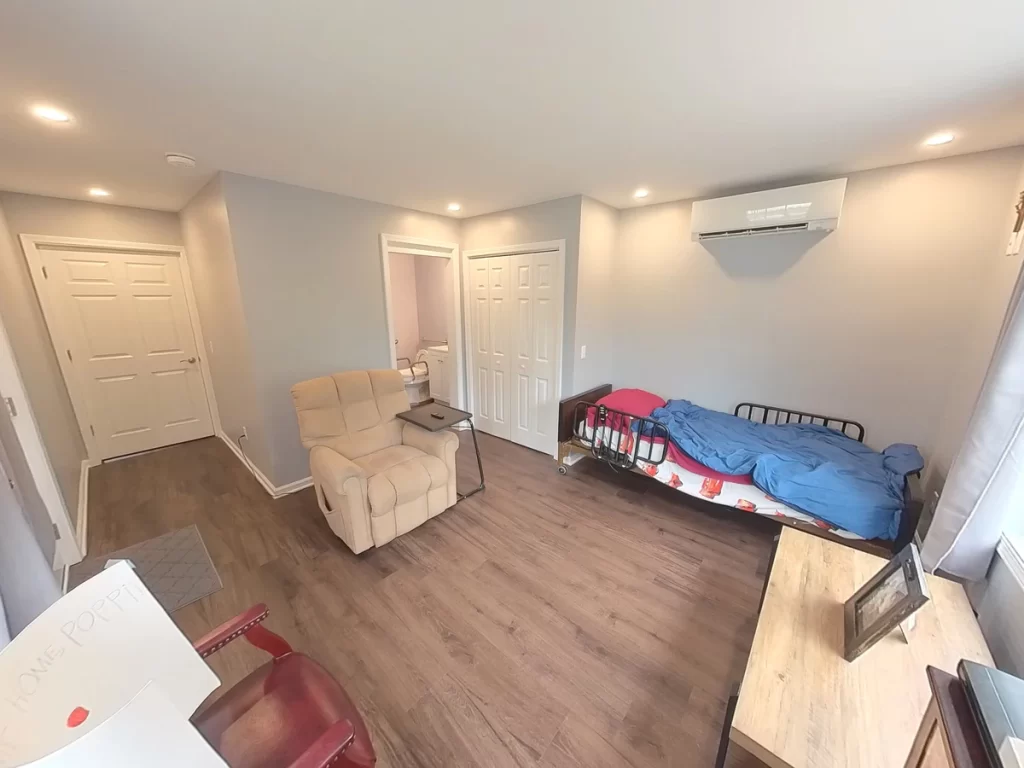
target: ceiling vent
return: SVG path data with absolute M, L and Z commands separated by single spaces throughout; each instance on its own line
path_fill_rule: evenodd
M 190 156 L 178 153 L 167 153 L 165 156 L 166 162 L 173 167 L 188 168 L 194 168 L 196 164 L 196 159 Z

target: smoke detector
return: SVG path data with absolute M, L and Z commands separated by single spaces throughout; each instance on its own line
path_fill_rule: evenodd
M 166 162 L 171 166 L 183 168 L 194 168 L 196 164 L 196 159 L 190 156 L 178 153 L 167 153 L 165 156 Z

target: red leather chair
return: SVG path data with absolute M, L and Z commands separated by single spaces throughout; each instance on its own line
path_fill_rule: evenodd
M 242 635 L 252 645 L 271 654 L 273 658 L 230 689 L 206 710 L 192 718 L 193 723 L 211 745 L 232 768 L 373 768 L 376 758 L 365 724 L 344 689 L 327 671 L 307 656 L 294 652 L 284 639 L 259 624 L 269 615 L 266 606 L 260 603 L 218 627 L 194 644 L 196 650 L 204 659 Z

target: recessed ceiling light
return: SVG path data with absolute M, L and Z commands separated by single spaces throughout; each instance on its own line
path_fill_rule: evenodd
M 71 116 L 67 113 L 55 107 L 46 105 L 37 105 L 31 108 L 32 114 L 38 118 L 52 122 L 65 123 L 70 122 Z
M 451 212 L 459 212 L 461 209 L 461 205 L 456 202 L 448 203 L 447 210 Z
M 168 153 L 164 155 L 168 164 L 176 167 L 191 168 L 195 167 L 197 161 L 193 157 L 179 153 Z
M 108 197 L 112 194 L 110 192 L 102 188 L 97 187 L 93 187 L 88 190 L 90 195 L 94 197 Z
M 940 132 L 928 138 L 924 142 L 926 146 L 938 146 L 954 141 L 955 135 L 951 132 Z
M 639 199 L 643 199 L 649 196 L 649 190 L 645 188 L 638 188 L 634 193 L 634 198 Z

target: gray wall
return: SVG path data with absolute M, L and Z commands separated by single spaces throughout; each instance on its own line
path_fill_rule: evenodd
M 76 522 L 81 461 L 86 458 L 86 451 L 18 238 L 21 233 L 156 243 L 181 244 L 181 234 L 177 214 L 86 202 L 0 192 L 0 307 L 17 363 L 72 522 Z
M 379 236 L 383 233 L 422 237 L 451 242 L 459 241 L 459 222 L 453 219 L 234 174 L 221 175 L 244 310 L 251 340 L 252 370 L 265 419 L 270 455 L 270 467 L 260 467 L 273 483 L 280 486 L 309 476 L 308 453 L 301 445 L 289 390 L 295 382 L 341 370 L 390 367 L 389 340 L 387 336 Z
M 3 192 L 0 198 L 12 231 L 16 234 L 23 233 L 176 245 L 183 244 L 179 218 L 176 213 L 81 201 Z
M 0 649 L 3 645 L 4 617 L 12 633 L 18 632 L 59 596 L 59 574 L 51 570 L 55 545 L 49 517 L 36 488 L 9 415 L 5 408 L 0 408 L 0 595 L 4 615 L 0 617 Z M 16 484 L 17 492 L 7 483 L 8 478 Z
M 962 359 L 975 359 L 972 313 L 984 280 L 980 265 L 992 262 L 1005 246 L 1007 217 L 1024 154 L 1020 147 L 851 174 L 840 227 L 822 239 L 809 235 L 723 241 L 704 246 L 690 242 L 690 200 L 621 211 L 614 266 L 605 282 L 621 310 L 610 327 L 591 311 L 579 313 L 576 342 L 587 345 L 593 371 L 608 373 L 615 386 L 640 386 L 669 397 L 684 397 L 714 409 L 731 410 L 739 401 L 752 400 L 847 416 L 866 423 L 868 442 L 879 448 L 898 441 L 917 443 L 927 457 L 936 454 L 950 380 Z M 589 262 L 580 265 L 585 276 L 592 270 Z M 994 341 L 987 330 L 987 351 Z
M 4 473 L 0 472 L 0 577 L 0 596 L 7 623 L 12 635 L 17 634 L 40 613 L 61 595 L 56 577 L 37 542 L 12 490 L 3 479 Z
M 242 444 L 250 460 L 266 474 L 271 466 L 269 443 L 262 406 L 253 372 L 251 348 L 252 342 L 247 324 L 238 280 L 237 267 L 221 178 L 219 174 L 195 196 L 181 212 L 181 223 L 199 315 L 207 345 L 205 352 L 213 384 L 221 427 L 228 438 L 235 442 L 245 427 L 248 437 Z
M 574 366 L 574 383 L 567 395 L 581 392 L 614 379 L 622 350 L 615 348 L 616 328 L 628 320 L 628 305 L 619 303 L 616 285 L 617 263 L 617 243 L 620 212 L 616 209 L 584 196 L 581 209 L 576 326 L 577 351 Z M 587 358 L 581 358 L 583 344 L 587 346 Z
M 469 218 L 462 221 L 461 232 L 461 246 L 463 251 L 561 239 L 565 240 L 565 294 L 563 340 L 562 395 L 569 395 L 574 385 L 574 366 L 578 353 L 576 346 L 577 288 L 580 248 L 580 226 L 583 196 L 574 196 L 495 213 Z

